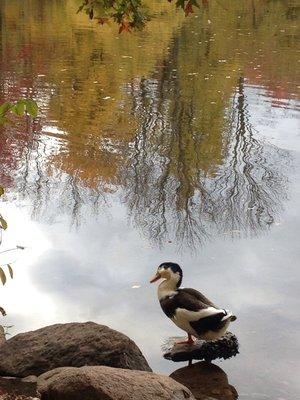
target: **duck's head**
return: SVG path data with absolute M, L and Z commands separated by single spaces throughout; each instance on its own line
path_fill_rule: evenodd
M 163 262 L 158 268 L 156 273 L 152 279 L 151 278 L 150 283 L 156 282 L 160 279 L 164 279 L 165 281 L 169 281 L 174 282 L 175 286 L 179 288 L 182 282 L 183 273 L 181 268 L 178 264 L 171 262 Z

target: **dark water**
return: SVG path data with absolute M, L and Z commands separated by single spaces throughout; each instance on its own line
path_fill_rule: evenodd
M 27 96 L 37 99 L 40 111 L 38 119 L 0 128 L 0 183 L 8 190 L 0 211 L 8 219 L 9 228 L 3 236 L 2 249 L 9 249 L 17 244 L 27 246 L 26 251 L 1 254 L 1 263 L 14 262 L 15 278 L 1 289 L 1 305 L 7 310 L 6 325 L 14 325 L 11 334 L 58 322 L 93 320 L 120 330 L 135 340 L 147 357 L 154 370 L 169 373 L 180 367 L 162 359 L 160 347 L 165 338 L 182 334 L 162 313 L 157 302 L 155 288 L 147 284 L 158 264 L 167 260 L 178 261 L 184 269 L 184 285 L 197 288 L 221 306 L 233 310 L 238 319 L 231 329 L 240 338 L 240 356 L 219 364 L 242 399 L 297 400 L 300 394 L 299 377 L 299 215 L 300 186 L 299 89 L 299 4 L 295 1 L 204 1 L 197 12 L 187 19 L 167 2 L 149 3 L 156 14 L 143 33 L 118 35 L 116 26 L 100 27 L 76 13 L 76 1 L 0 0 L 0 97 L 2 101 Z

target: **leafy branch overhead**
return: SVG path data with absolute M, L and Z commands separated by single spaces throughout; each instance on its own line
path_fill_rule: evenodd
M 1 266 L 0 268 L 0 280 L 4 286 L 5 282 L 6 284 L 7 277 L 6 279 L 6 274 L 3 268 Z M 0 231 L 2 230 L 6 230 L 7 228 L 7 223 L 5 219 L 3 218 L 1 214 L 0 215 Z M 12 268 L 10 264 L 6 264 L 10 277 L 13 278 L 13 272 Z M 4 191 L 3 187 L 0 186 L 0 195 L 1 197 L 4 193 Z
M 7 228 L 7 223 L 5 219 L 3 218 L 1 214 L 0 215 L 0 230 L 6 230 Z M 0 188 L 0 198 L 4 193 L 4 189 L 1 185 Z
M 84 12 L 88 15 L 90 19 L 96 19 L 101 25 L 111 20 L 115 22 L 119 25 L 119 34 L 123 31 L 129 32 L 133 29 L 142 29 L 150 18 L 149 11 L 148 9 L 141 0 L 84 0 L 77 12 Z M 193 12 L 193 6 L 198 7 L 197 0 L 177 0 L 175 4 L 177 8 L 182 8 L 184 11 L 186 16 Z M 167 1 L 172 2 L 172 0 Z
M 38 107 L 35 101 L 31 99 L 22 99 L 15 102 L 6 102 L 0 105 L 0 125 L 11 122 L 9 118 L 10 113 L 18 116 L 29 115 L 33 118 L 37 116 L 38 108 Z
M 4 270 L 3 267 L 0 267 L 0 280 L 4 286 L 7 280 L 6 275 L 7 275 Z M 7 264 L 7 266 L 8 272 L 11 278 L 12 280 L 13 278 L 13 270 L 10 264 Z

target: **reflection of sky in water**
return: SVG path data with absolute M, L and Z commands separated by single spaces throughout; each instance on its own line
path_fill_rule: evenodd
M 15 279 L 1 289 L 1 304 L 8 313 L 4 323 L 14 324 L 11 333 L 34 329 L 44 325 L 59 322 L 91 320 L 106 324 L 127 334 L 137 342 L 155 370 L 169 372 L 181 367 L 161 359 L 160 346 L 165 337 L 181 334 L 178 330 L 161 312 L 156 297 L 156 289 L 147 282 L 159 263 L 164 260 L 175 260 L 183 266 L 185 274 L 184 284 L 201 290 L 221 306 L 234 310 L 239 319 L 231 328 L 239 337 L 242 353 L 234 359 L 221 363 L 222 367 L 229 376 L 229 382 L 237 388 L 241 399 L 255 398 L 262 399 L 297 399 L 299 368 L 299 343 L 296 338 L 299 327 L 299 271 L 297 265 L 299 258 L 299 172 L 300 160 L 298 136 L 296 132 L 296 120 L 282 109 L 272 109 L 271 118 L 266 103 L 256 101 L 259 90 L 249 87 L 247 94 L 250 99 L 250 114 L 255 127 L 261 136 L 280 148 L 290 150 L 294 166 L 289 177 L 289 199 L 284 205 L 284 210 L 268 233 L 257 238 L 233 240 L 220 234 L 199 251 L 195 258 L 187 248 L 178 253 L 175 243 L 167 243 L 161 250 L 150 244 L 138 231 L 128 224 L 126 205 L 118 203 L 117 194 L 112 195 L 108 213 L 99 214 L 97 219 L 89 218 L 77 229 L 70 228 L 70 220 L 62 215 L 54 219 L 51 225 L 31 220 L 29 213 L 29 204 L 21 203 L 19 208 L 6 203 L 1 208 L 9 223 L 9 229 L 4 237 L 3 248 L 13 247 L 15 243 L 28 246 L 24 252 L 20 252 L 14 265 Z M 137 289 L 131 289 L 134 284 L 142 286 Z
M 274 99 L 268 98 L 266 92 L 263 87 L 255 87 L 247 86 L 246 94 L 250 104 L 250 114 L 255 120 L 255 127 L 261 137 L 281 149 L 296 151 L 300 151 L 300 131 L 299 114 L 300 106 L 299 101 L 292 100 L 288 101 L 282 101 L 280 107 L 275 107 L 272 103 Z

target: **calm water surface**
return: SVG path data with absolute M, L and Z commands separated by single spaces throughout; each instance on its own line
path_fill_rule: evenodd
M 154 370 L 169 373 L 180 367 L 162 359 L 160 347 L 165 338 L 182 334 L 162 313 L 157 302 L 155 288 L 147 283 L 159 263 L 170 260 L 179 262 L 184 269 L 184 285 L 198 288 L 220 305 L 233 310 L 239 318 L 232 328 L 240 340 L 240 356 L 220 364 L 242 399 L 296 400 L 300 397 L 299 294 L 300 145 L 299 130 L 299 4 L 292 0 L 204 1 L 197 13 L 186 19 L 167 2 L 149 3 L 156 14 L 143 33 L 118 35 L 116 26 L 97 26 L 83 15 L 76 15 L 77 1 L 0 0 L 0 98 L 14 100 L 22 96 L 36 98 L 40 111 L 38 118 L 0 129 L 0 183 L 8 190 L 0 208 L 10 226 L 3 236 L 2 250 L 24 244 L 26 251 L 1 254 L 1 263 L 14 262 L 15 278 L 1 289 L 1 305 L 7 310 L 6 325 L 13 325 L 12 334 L 59 322 L 93 320 L 123 331 L 135 340 L 145 354 Z

